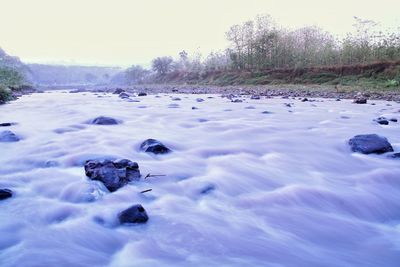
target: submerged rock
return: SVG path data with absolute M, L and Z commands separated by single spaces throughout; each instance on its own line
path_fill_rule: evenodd
M 147 214 L 145 210 L 142 205 L 138 204 L 136 204 L 118 214 L 118 217 L 120 224 L 133 223 L 146 223 L 149 219 Z
M 394 153 L 388 156 L 391 158 L 396 159 L 400 159 L 400 152 L 396 152 L 398 153 Z
M 20 138 L 14 133 L 11 131 L 8 130 L 0 132 L 0 142 L 16 142 L 20 141 Z
M 146 139 L 140 146 L 140 150 L 144 151 L 145 152 L 157 154 L 166 154 L 172 152 L 171 150 L 162 143 L 160 141 L 153 139 Z
M 348 143 L 351 147 L 352 152 L 359 152 L 365 154 L 372 154 L 370 153 L 380 154 L 393 151 L 393 148 L 386 138 L 375 134 L 368 134 L 364 135 L 357 135 L 350 139 Z
M 139 168 L 138 164 L 127 159 L 120 160 L 113 161 L 109 160 L 87 160 L 84 166 L 86 175 L 92 180 L 97 180 L 102 182 L 110 192 L 113 192 L 124 186 L 132 181 L 138 181 L 141 177 Z
M 0 189 L 0 200 L 2 200 L 12 197 L 13 193 L 10 189 Z
M 91 121 L 90 120 L 90 124 L 101 125 L 115 125 L 120 123 L 119 121 L 113 118 L 104 116 L 101 116 L 96 118 Z
M 200 98 L 197 98 L 196 101 L 199 102 L 204 102 L 204 99 Z

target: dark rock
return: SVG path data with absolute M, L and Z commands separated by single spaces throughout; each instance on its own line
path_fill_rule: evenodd
M 11 131 L 8 130 L 0 132 L 0 142 L 16 142 L 20 141 L 20 138 L 14 133 Z
M 260 100 L 260 96 L 256 95 L 252 95 L 251 98 L 253 100 Z
M 267 111 L 263 111 L 262 114 L 272 114 L 274 112 Z
M 13 193 L 11 190 L 7 189 L 0 189 L 0 200 L 2 200 L 12 197 Z
M 84 166 L 86 175 L 92 180 L 98 180 L 104 183 L 104 184 L 110 192 L 113 192 L 124 186 L 132 181 L 138 181 L 141 177 L 138 164 L 127 159 L 113 161 L 105 159 L 107 160 L 87 160 Z
M 138 95 L 139 96 L 147 96 L 147 93 L 143 92 L 139 92 Z
M 198 109 L 198 108 L 194 106 L 190 109 L 194 110 Z
M 393 122 L 397 122 L 399 121 L 395 118 L 391 118 L 390 121 Z
M 139 204 L 137 204 L 132 206 L 118 214 L 118 217 L 120 224 L 133 223 L 146 223 L 149 219 L 147 214 L 144 208 Z
M 114 94 L 118 94 L 118 95 L 126 91 L 121 88 L 116 88 L 118 89 L 114 89 L 116 90 L 112 93 Z
M 181 101 L 181 98 L 177 97 L 172 98 L 173 101 Z
M 303 102 L 307 102 L 309 100 L 306 98 L 304 98 L 300 101 Z
M 0 127 L 8 127 L 14 125 L 16 125 L 16 123 L 10 122 L 8 123 L 0 123 Z
M 142 151 L 156 154 L 165 154 L 171 152 L 171 150 L 159 141 L 154 139 L 146 139 L 140 146 L 140 148 Z
M 200 194 L 208 194 L 215 190 L 215 186 L 213 185 L 209 185 L 207 186 L 200 191 Z
M 384 125 L 388 125 L 389 123 L 389 122 L 386 118 L 382 117 L 380 117 L 374 120 L 375 121 L 379 124 Z
M 90 122 L 91 124 L 100 125 L 114 125 L 119 124 L 119 121 L 113 118 L 104 116 L 101 116 L 94 119 Z
M 235 99 L 233 100 L 230 101 L 234 103 L 239 103 L 244 102 L 242 100 L 238 99 Z
M 205 100 L 201 98 L 197 98 L 196 101 L 199 102 L 203 102 Z
M 285 103 L 283 104 L 287 107 L 292 107 L 292 104 L 290 103 Z
M 353 101 L 353 103 L 358 104 L 366 104 L 367 102 L 367 97 L 359 92 L 355 97 Z
M 393 151 L 392 145 L 388 142 L 387 138 L 374 134 L 368 134 L 364 135 L 357 135 L 350 139 L 348 143 L 351 147 L 352 152 L 359 152 L 365 154 L 372 154 L 370 153 L 380 154 Z
M 391 154 L 390 153 L 389 157 L 395 159 L 400 159 L 400 152 L 395 153 Z

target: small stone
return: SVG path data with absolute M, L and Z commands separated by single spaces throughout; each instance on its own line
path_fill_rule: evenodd
M 123 99 L 129 98 L 130 97 L 127 93 L 123 92 L 119 94 L 119 97 Z
M 147 214 L 145 210 L 142 205 L 138 204 L 132 206 L 118 214 L 118 217 L 120 224 L 133 223 L 146 223 L 149 219 Z
M 13 196 L 13 192 L 9 189 L 0 189 L 0 200 L 3 200 L 9 198 Z
M 0 123 L 0 127 L 7 127 L 17 124 L 15 123 L 10 122 L 8 123 Z
M 366 104 L 367 102 L 367 97 L 365 96 L 360 92 L 355 96 L 355 100 L 354 98 L 353 103 L 358 104 Z
M 200 98 L 197 98 L 196 101 L 199 102 L 204 102 L 204 99 Z
M 147 96 L 147 93 L 143 92 L 139 92 L 138 95 L 139 96 Z
M 234 103 L 242 103 L 243 101 L 239 99 L 235 99 L 230 102 Z
M 374 120 L 375 121 L 379 124 L 384 125 L 388 125 L 389 123 L 389 122 L 386 118 L 382 117 L 380 117 Z
M 160 141 L 153 139 L 147 139 L 140 145 L 140 149 L 145 152 L 157 154 L 166 154 L 172 152 L 171 150 L 162 143 Z
M 393 122 L 397 122 L 399 121 L 395 118 L 391 118 L 390 121 Z
M 20 138 L 14 133 L 11 131 L 8 130 L 0 132 L 0 142 L 16 142 L 20 141 Z
M 306 98 L 304 98 L 300 101 L 303 102 L 307 102 L 309 100 Z
M 251 98 L 253 100 L 260 100 L 260 96 L 258 95 L 252 95 Z
M 115 119 L 110 117 L 103 116 L 101 116 L 94 119 L 90 122 L 91 124 L 100 125 L 115 125 L 120 123 Z
M 116 90 L 112 93 L 114 94 L 118 94 L 118 95 L 126 91 L 121 88 L 116 88 L 118 89 L 114 89 Z

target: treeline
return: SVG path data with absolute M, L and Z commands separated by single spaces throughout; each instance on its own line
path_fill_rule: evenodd
M 389 62 L 400 61 L 400 30 L 393 32 L 383 32 L 378 30 L 378 24 L 370 20 L 364 20 L 354 17 L 354 31 L 340 39 L 325 31 L 315 26 L 305 27 L 293 30 L 277 25 L 270 16 L 258 16 L 254 19 L 231 27 L 226 33 L 226 37 L 229 42 L 229 47 L 223 51 L 211 53 L 204 58 L 199 54 L 190 56 L 183 50 L 177 60 L 170 57 L 160 57 L 153 60 L 151 70 L 146 70 L 139 66 L 133 66 L 126 71 L 126 78 L 131 83 L 135 83 L 159 81 L 164 81 L 168 78 L 184 74 L 188 76 L 198 76 L 197 79 L 212 72 L 235 72 L 242 71 L 251 73 L 279 69 L 302 69 L 331 66 L 338 67 L 348 65 L 366 65 L 378 62 Z
M 27 78 L 26 69 L 24 65 L 17 57 L 13 57 L 8 55 L 0 48 L 0 104 L 1 104 L 11 99 L 13 90 L 18 90 L 26 84 L 28 83 Z

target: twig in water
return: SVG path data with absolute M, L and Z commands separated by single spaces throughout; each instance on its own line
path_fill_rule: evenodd
M 146 189 L 148 190 L 144 190 L 139 193 L 144 193 L 152 191 L 152 189 Z
M 146 179 L 150 177 L 156 177 L 163 176 L 167 176 L 165 175 L 153 175 L 149 173 L 145 176 L 144 180 L 145 179 Z

